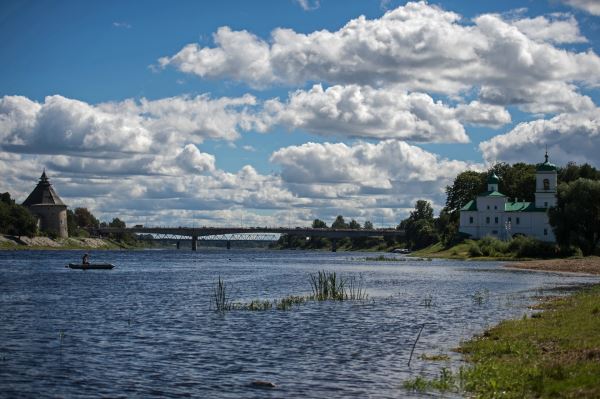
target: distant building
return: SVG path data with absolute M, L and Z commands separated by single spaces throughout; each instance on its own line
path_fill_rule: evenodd
M 43 231 L 53 233 L 60 237 L 64 238 L 68 237 L 67 220 L 67 206 L 60 198 L 49 181 L 44 171 L 40 178 L 40 181 L 22 205 L 26 207 L 38 220 L 38 228 Z
M 549 223 L 547 210 L 556 205 L 557 173 L 556 166 L 548 161 L 548 154 L 546 153 L 545 162 L 536 165 L 536 181 L 535 202 L 509 201 L 508 197 L 498 191 L 499 178 L 493 173 L 488 177 L 487 184 L 488 191 L 479 194 L 475 199 L 468 202 L 460 211 L 460 224 L 459 231 L 477 239 L 486 236 L 490 236 L 502 239 L 508 238 L 519 234 L 545 241 L 555 241 L 555 236 Z

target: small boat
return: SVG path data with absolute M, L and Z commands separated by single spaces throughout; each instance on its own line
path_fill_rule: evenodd
M 114 268 L 114 265 L 106 263 L 86 264 L 78 264 L 70 263 L 68 266 L 69 268 L 74 269 L 86 270 L 91 269 L 100 269 L 109 270 Z

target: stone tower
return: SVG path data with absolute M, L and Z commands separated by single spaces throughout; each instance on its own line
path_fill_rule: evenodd
M 64 238 L 68 237 L 67 220 L 67 207 L 55 191 L 48 179 L 44 170 L 37 185 L 22 205 L 28 208 L 31 213 L 38 219 L 38 228 L 43 231 L 56 234 L 59 237 Z

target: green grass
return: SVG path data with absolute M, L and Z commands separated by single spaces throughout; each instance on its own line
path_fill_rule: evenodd
M 600 398 L 600 284 L 564 298 L 548 300 L 543 307 L 545 311 L 517 320 L 505 321 L 475 338 L 462 344 L 458 351 L 463 353 L 470 365 L 461 367 L 456 373 L 444 367 L 438 377 L 433 379 L 417 376 L 403 383 L 405 389 L 422 392 L 430 390 L 463 392 L 467 397 L 491 398 Z M 431 360 L 428 355 L 421 360 Z
M 474 366 L 463 369 L 462 376 L 464 389 L 481 398 L 511 398 L 530 397 L 553 398 L 559 397 L 570 398 L 600 398 L 600 285 L 557 301 L 548 302 L 548 308 L 537 317 L 503 322 L 479 337 L 463 344 L 461 350 Z

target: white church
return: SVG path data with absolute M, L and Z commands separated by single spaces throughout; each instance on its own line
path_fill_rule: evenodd
M 548 154 L 545 154 L 545 162 L 536 165 L 536 181 L 535 202 L 521 202 L 516 198 L 512 201 L 498 190 L 499 178 L 492 172 L 487 181 L 487 191 L 480 194 L 475 199 L 468 202 L 460 211 L 460 224 L 459 231 L 477 239 L 486 236 L 490 236 L 501 239 L 506 239 L 518 234 L 532 237 L 544 241 L 555 241 L 555 237 L 549 223 L 547 210 L 556 205 L 557 171 L 556 166 L 548 161 Z

